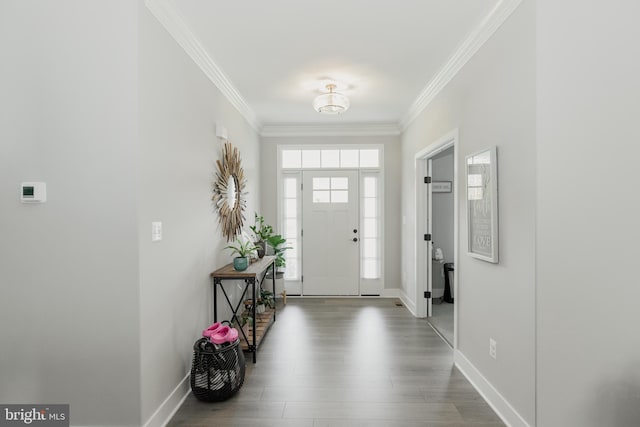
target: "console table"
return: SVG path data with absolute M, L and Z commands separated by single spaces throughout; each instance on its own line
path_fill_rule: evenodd
M 258 297 L 255 289 L 259 289 L 264 281 L 270 267 L 271 269 L 274 300 L 275 301 L 275 256 L 264 256 L 263 258 L 251 263 L 247 269 L 243 271 L 236 271 L 233 267 L 232 263 L 226 265 L 210 274 L 213 284 L 214 322 L 218 321 L 217 316 L 217 289 L 221 289 L 229 307 L 233 313 L 230 322 L 235 323 L 240 326 L 241 322 L 238 316 L 238 312 L 242 306 L 249 288 L 251 288 L 251 297 L 252 303 L 249 311 L 252 321 L 252 327 L 248 334 L 252 337 L 251 341 L 241 326 L 239 329 L 242 337 L 246 344 L 245 349 L 253 353 L 253 363 L 256 363 L 256 355 L 259 344 L 276 317 L 275 303 L 273 309 L 269 310 L 267 315 L 261 315 L 260 318 L 266 325 L 258 331 L 256 320 L 256 301 Z M 242 294 L 238 303 L 234 306 L 230 298 L 223 285 L 224 280 L 244 280 L 244 286 Z

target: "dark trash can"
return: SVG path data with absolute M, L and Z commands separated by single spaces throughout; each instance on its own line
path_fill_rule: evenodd
M 217 349 L 211 344 L 207 338 L 200 338 L 194 345 L 194 352 L 190 379 L 192 392 L 197 399 L 208 402 L 223 401 L 233 396 L 243 385 L 245 373 L 245 362 L 244 355 L 240 346 L 240 340 L 236 340 L 236 342 Z
M 454 263 L 444 263 L 445 284 L 444 301 L 450 303 L 454 303 L 454 283 L 453 279 L 454 273 Z

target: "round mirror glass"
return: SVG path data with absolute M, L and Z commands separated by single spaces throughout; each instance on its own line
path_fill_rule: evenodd
M 236 204 L 237 200 L 237 185 L 235 176 L 231 175 L 229 178 L 227 185 L 227 192 L 226 197 L 228 206 L 230 210 L 233 210 Z

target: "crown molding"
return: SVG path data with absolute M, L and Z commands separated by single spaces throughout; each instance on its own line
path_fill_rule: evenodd
M 522 0 L 500 0 L 491 11 L 469 34 L 421 92 L 398 124 L 368 124 L 320 125 L 316 124 L 262 125 L 253 111 L 219 66 L 213 60 L 173 5 L 170 0 L 145 0 L 145 5 L 168 32 L 239 112 L 253 129 L 263 137 L 288 136 L 352 136 L 397 135 L 405 131 L 408 127 L 456 75 L 460 70 L 507 19 L 516 8 L 521 4 Z
M 426 86 L 416 99 L 400 122 L 399 127 L 403 133 L 408 127 L 418 116 L 433 100 L 455 76 L 460 70 L 507 19 L 516 8 L 521 4 L 522 0 L 502 0 L 496 4 L 492 10 L 469 34 L 439 71 Z
M 145 5 L 168 32 L 185 51 L 228 100 L 240 113 L 254 130 L 259 133 L 261 125 L 254 112 L 218 65 L 213 60 L 186 23 L 181 15 L 169 0 L 145 0 Z
M 394 123 L 388 123 L 384 124 L 376 123 L 368 123 L 364 124 L 294 124 L 264 125 L 261 130 L 260 136 L 265 137 L 295 137 L 318 136 L 370 136 L 399 135 L 401 132 L 399 127 Z

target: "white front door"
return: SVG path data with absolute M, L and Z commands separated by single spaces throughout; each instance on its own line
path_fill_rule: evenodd
M 303 282 L 303 295 L 359 295 L 359 260 L 360 256 L 359 241 L 359 210 L 358 171 L 303 171 L 303 190 L 302 201 L 303 207 L 302 230 Z

